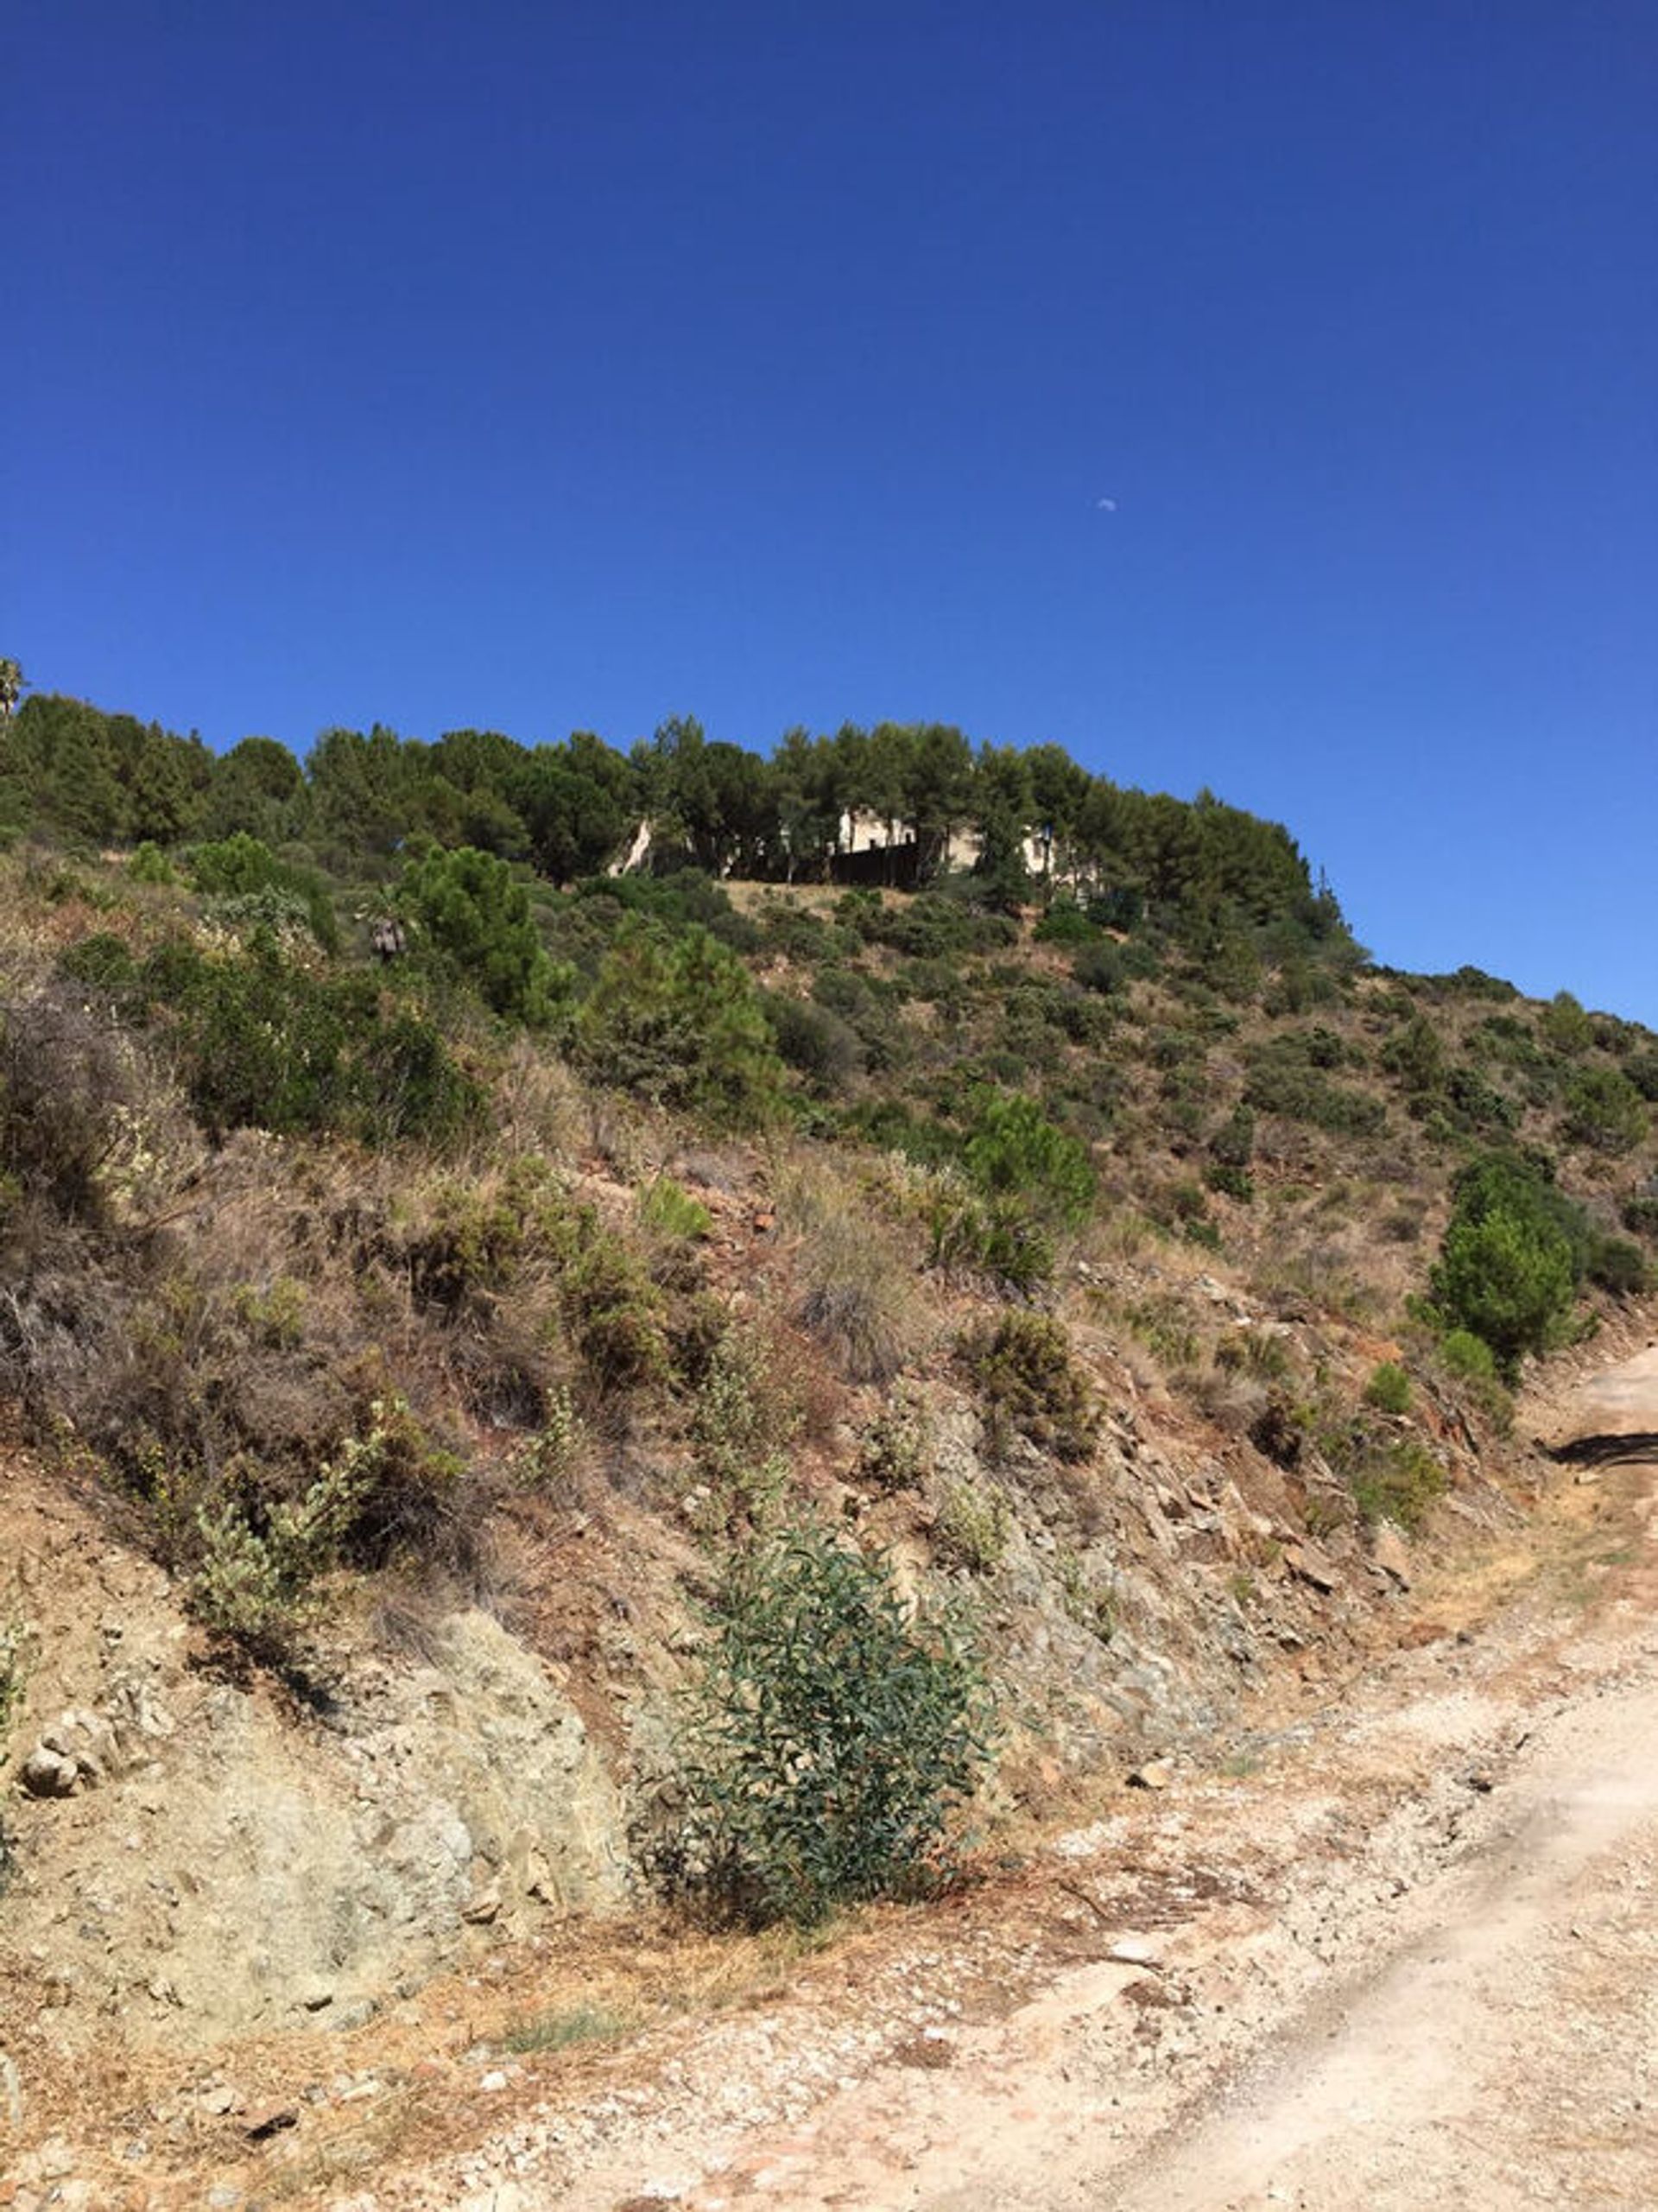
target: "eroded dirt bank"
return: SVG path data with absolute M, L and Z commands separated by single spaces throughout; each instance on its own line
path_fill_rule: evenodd
M 1658 1472 L 1621 1450 L 1560 1470 L 1538 1516 L 1452 1576 L 1423 1580 L 1401 1649 L 1378 1650 L 1344 1679 L 1282 1686 L 1207 1768 L 1177 1765 L 1166 1787 L 1119 1797 L 1104 1819 L 1007 1866 L 938 1912 L 873 1914 L 821 1955 L 787 1956 L 775 1946 L 690 1946 L 641 1923 L 555 1953 L 532 1948 L 433 1984 L 353 2032 L 237 2043 L 186 2073 L 161 2052 L 117 2074 L 45 2080 L 1 2201 L 16 2208 L 288 2204 L 504 2212 L 611 2212 L 649 2203 L 895 2208 L 1479 2204 L 1658 2202 L 1651 1887 L 1657 1865 Z M 1610 1435 L 1605 1392 L 1574 1410 L 1534 1409 L 1544 1434 Z M 1650 1357 L 1610 1379 L 1630 1436 L 1644 1435 Z

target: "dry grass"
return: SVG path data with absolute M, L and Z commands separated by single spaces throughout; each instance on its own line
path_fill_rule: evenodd
M 797 1240 L 796 1265 L 801 1321 L 824 1347 L 849 1382 L 888 1384 L 919 1355 L 929 1334 L 916 1278 L 919 1246 L 873 1209 L 869 1195 L 826 1169 L 794 1166 L 777 1178 L 780 1217 Z

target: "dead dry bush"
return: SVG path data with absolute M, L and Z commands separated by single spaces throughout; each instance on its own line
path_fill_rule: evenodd
M 797 1310 L 802 1324 L 826 1350 L 847 1380 L 856 1384 L 888 1384 L 917 1355 L 926 1338 L 925 1320 L 916 1282 L 917 1252 L 899 1232 L 873 1210 L 869 1194 L 857 1194 L 837 1176 L 797 1170 L 782 1180 L 778 1201 L 784 1221 L 798 1239 L 797 1270 L 802 1287 Z
M 512 1041 L 491 1088 L 490 1153 L 496 1157 L 529 1154 L 543 1156 L 568 1169 L 574 1169 L 590 1143 L 594 1099 L 567 1064 L 530 1038 L 520 1035 Z
M 175 1098 L 133 1041 L 60 986 L 0 1007 L 0 1208 L 9 1196 L 40 1200 L 66 1220 L 96 1221 L 157 1201 L 198 1152 Z
M 1183 1371 L 1186 1396 L 1218 1428 L 1232 1436 L 1247 1436 L 1267 1401 L 1268 1385 L 1242 1368 L 1218 1364 L 1206 1370 Z

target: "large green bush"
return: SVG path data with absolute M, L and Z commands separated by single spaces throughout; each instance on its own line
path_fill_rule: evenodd
M 470 846 L 432 852 L 407 870 L 398 890 L 399 903 L 438 954 L 501 1016 L 532 1025 L 544 1024 L 573 986 L 573 973 L 551 962 L 539 938 L 525 884 L 503 859 Z
M 1074 1229 L 1086 1220 L 1094 1196 L 1095 1176 L 1086 1148 L 1048 1121 L 1035 1101 L 1021 1093 L 998 1095 L 984 1090 L 970 1101 L 970 1132 L 965 1148 L 965 1164 L 975 1182 L 991 1198 L 1017 1195 L 1041 1218 Z
M 315 871 L 283 861 L 258 838 L 239 830 L 224 840 L 198 845 L 186 856 L 195 888 L 212 902 L 216 917 L 237 926 L 278 926 L 289 922 L 306 926 L 326 950 L 338 949 L 339 927 L 324 880 Z M 155 881 L 153 862 L 140 867 L 145 847 L 135 858 L 135 875 Z
M 985 1085 L 976 1089 L 969 1100 L 968 1125 L 961 1155 L 971 1188 L 941 1190 L 932 1213 L 932 1258 L 934 1264 L 975 1267 L 1015 1287 L 1028 1289 L 1047 1277 L 1054 1266 L 1055 1232 L 1079 1227 L 1091 1211 L 1097 1183 L 1087 1147 L 1048 1120 L 1037 1102 L 1022 1093 L 999 1092 Z
M 443 1144 L 477 1124 L 484 1104 L 479 1088 L 455 1062 L 430 1020 L 411 1007 L 388 1007 L 373 977 L 362 971 L 321 977 L 286 959 L 270 933 L 260 930 L 242 958 L 209 961 L 185 944 L 159 947 L 140 971 L 133 989 L 140 1010 L 167 1024 L 193 1110 L 215 1138 L 241 1126 L 261 1127 L 279 1134 L 339 1132 L 383 1144 L 411 1138 Z
M 1456 1203 L 1431 1280 L 1433 1299 L 1448 1328 L 1468 1330 L 1490 1346 L 1503 1379 L 1512 1381 L 1522 1355 L 1546 1348 L 1571 1307 L 1579 1268 L 1566 1216 L 1569 1206 L 1535 1169 L 1518 1159 L 1494 1154 L 1474 1164 L 1458 1179 Z
M 699 926 L 691 926 L 675 937 L 647 922 L 632 921 L 620 930 L 578 1019 L 577 1037 L 581 1057 L 600 1080 L 640 1093 L 659 1103 L 691 1110 L 719 1126 L 739 1127 L 762 1125 L 780 1112 L 784 1095 L 784 1070 L 752 980 L 737 956 Z
M 667 1892 L 725 1919 L 813 1924 L 838 1906 L 880 1897 L 924 1894 L 952 1869 L 954 1815 L 972 1795 L 990 1753 L 989 1693 L 981 1662 L 958 1614 L 905 1603 L 884 1561 L 852 1551 L 817 1525 L 805 1523 L 738 1556 L 726 1576 L 699 1678 L 687 1696 L 678 1772 L 658 1802 L 645 1856 Z
M 1588 1068 L 1578 1073 L 1568 1085 L 1565 1098 L 1565 1131 L 1570 1140 L 1597 1150 L 1616 1154 L 1627 1152 L 1643 1141 L 1648 1132 L 1649 1115 L 1640 1091 L 1628 1075 L 1615 1068 Z

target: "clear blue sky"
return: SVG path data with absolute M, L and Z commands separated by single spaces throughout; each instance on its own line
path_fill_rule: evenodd
M 1092 4 L 489 0 L 58 0 L 7 11 L 0 170 L 9 330 L 0 356 L 7 493 L 0 556 L 0 642 L 34 681 L 228 742 L 260 731 L 303 751 L 325 726 L 495 726 L 531 741 L 587 726 L 624 745 L 672 712 L 760 748 L 792 724 L 936 717 L 1003 742 L 1056 741 L 1123 783 L 1221 795 L 1288 821 L 1379 958 L 1406 967 L 1478 965 L 1658 1023 L 1652 861 L 1658 762 L 1658 15 L 1652 0 L 1092 1 Z

